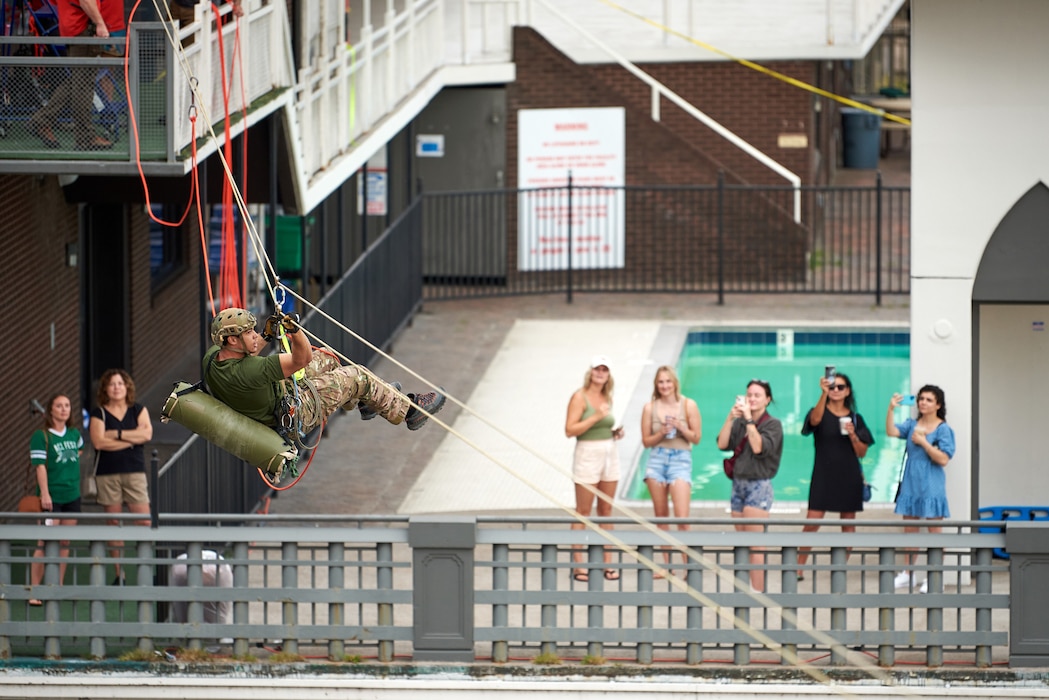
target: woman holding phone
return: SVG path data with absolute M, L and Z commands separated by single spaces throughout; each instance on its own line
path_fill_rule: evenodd
M 924 385 L 916 396 L 917 418 L 908 417 L 901 423 L 894 423 L 895 409 L 902 404 L 903 397 L 896 393 L 891 398 L 886 417 L 886 432 L 888 436 L 905 440 L 906 457 L 896 500 L 895 512 L 903 516 L 904 521 L 929 520 L 941 520 L 950 516 L 946 492 L 946 477 L 945 468 L 955 452 L 955 438 L 952 428 L 945 422 L 946 414 L 944 391 L 936 385 Z M 912 549 L 907 556 L 908 568 L 898 574 L 895 579 L 895 588 L 907 588 L 913 586 L 914 578 L 910 570 L 918 555 Z M 920 528 L 907 524 L 903 532 L 917 532 Z M 921 584 L 920 592 L 928 592 L 928 579 Z M 929 532 L 941 532 L 941 527 L 929 527 Z
M 801 428 L 801 435 L 813 435 L 815 452 L 806 519 L 821 520 L 827 512 L 839 513 L 842 519 L 854 520 L 857 512 L 863 510 L 863 491 L 864 477 L 860 461 L 866 454 L 874 439 L 863 418 L 856 410 L 851 380 L 843 373 L 827 372 L 820 380 L 820 395 L 814 407 L 809 411 Z M 808 559 L 809 547 L 799 549 L 798 566 L 804 566 Z M 818 523 L 804 525 L 803 532 L 814 532 L 820 528 Z M 855 532 L 855 525 L 842 525 L 842 532 Z M 798 578 L 803 579 L 803 573 L 799 567 Z
M 781 422 L 767 413 L 767 409 L 773 398 L 770 384 L 764 380 L 753 379 L 747 384 L 746 395 L 738 397 L 718 434 L 717 445 L 720 450 L 739 450 L 735 460 L 731 501 L 732 518 L 763 519 L 769 518 L 773 497 L 772 479 L 779 470 L 783 447 L 783 431 Z M 764 592 L 765 579 L 763 554 L 753 547 L 750 556 L 750 584 L 753 592 Z M 765 528 L 762 524 L 738 524 L 735 530 L 760 532 Z

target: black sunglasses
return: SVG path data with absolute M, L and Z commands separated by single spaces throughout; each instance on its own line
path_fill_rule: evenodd
M 829 390 L 844 390 L 848 388 L 848 385 L 844 384 L 833 384 L 828 387 Z

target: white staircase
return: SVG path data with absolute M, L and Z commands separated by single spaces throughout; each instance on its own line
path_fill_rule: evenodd
M 292 70 L 291 37 L 283 2 L 252 6 L 262 0 L 245 0 L 249 27 L 264 16 L 275 15 L 267 26 L 249 29 L 254 53 L 245 74 L 265 72 L 249 81 L 268 89 L 288 87 L 280 96 L 253 112 L 249 122 L 281 109 L 291 140 L 298 211 L 311 211 L 413 119 L 442 88 L 457 85 L 510 83 L 514 79 L 510 38 L 513 25 L 531 25 L 576 62 L 613 62 L 609 49 L 632 63 L 723 60 L 727 58 L 688 40 L 693 38 L 737 57 L 751 60 L 863 58 L 905 0 L 618 0 L 570 0 L 551 5 L 545 0 L 357 0 L 345 14 L 345 0 L 310 0 L 304 22 L 295 27 L 299 70 Z M 599 37 L 605 48 L 587 40 L 586 33 Z

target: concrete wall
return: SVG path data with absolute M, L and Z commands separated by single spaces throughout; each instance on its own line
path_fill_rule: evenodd
M 1041 440 L 1029 438 L 1039 435 L 1045 423 L 1039 411 L 1022 410 L 1030 398 L 1049 395 L 1049 332 L 1031 327 L 1035 320 L 1049 318 L 1049 305 L 984 305 L 981 309 L 977 341 L 979 349 L 978 404 L 977 414 L 980 438 L 980 459 L 976 485 L 979 489 L 980 505 L 1012 505 L 1043 506 L 1049 503 L 1049 470 L 1044 469 L 1044 445 Z
M 972 287 L 985 245 L 1005 214 L 1036 182 L 1049 182 L 1049 138 L 1045 112 L 1049 106 L 1049 82 L 1036 71 L 1049 63 L 1049 45 L 1044 38 L 1049 22 L 1049 4 L 1038 0 L 1002 0 L 991 4 L 978 0 L 913 0 L 912 76 L 914 107 L 912 154 L 912 383 L 914 387 L 935 382 L 946 390 L 949 421 L 957 433 L 958 451 L 948 468 L 948 494 L 954 517 L 969 516 L 973 451 L 973 388 Z M 1023 493 L 1026 475 L 1014 468 L 1009 479 L 1013 493 Z M 1017 413 L 1028 411 L 1028 386 L 1017 387 L 1027 398 Z M 995 462 L 1009 464 L 1009 455 L 995 454 Z M 981 362 L 993 362 L 993 355 L 982 355 Z

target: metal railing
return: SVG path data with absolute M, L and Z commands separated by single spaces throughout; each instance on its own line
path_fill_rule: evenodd
M 417 311 L 422 301 L 422 277 L 420 233 L 421 205 L 417 200 L 371 246 L 316 305 L 320 312 L 312 311 L 304 316 L 304 324 L 336 352 L 366 366 L 377 354 L 362 338 L 380 348 L 386 348 Z M 250 465 L 194 435 L 160 468 L 155 498 L 162 513 L 243 513 L 255 511 L 270 490 Z M 359 337 L 347 333 L 342 326 L 353 330 Z M 302 461 L 310 458 L 308 453 L 301 456 Z
M 191 139 L 204 137 L 211 128 L 222 134 L 227 113 L 241 129 L 241 113 L 266 96 L 270 98 L 293 85 L 293 64 L 286 46 L 287 18 L 281 3 L 259 3 L 237 23 L 216 21 L 211 5 L 200 5 L 202 21 L 178 30 L 160 22 L 133 22 L 128 28 L 128 37 L 107 39 L 0 35 L 0 160 L 77 161 L 77 172 L 112 171 L 122 164 L 125 172 L 134 172 L 135 161 L 142 161 L 145 172 L 171 174 L 171 165 L 183 170 Z M 70 126 L 78 126 L 80 109 L 89 112 L 92 141 L 84 134 L 70 135 Z M 93 52 L 106 51 L 99 57 L 61 56 L 66 45 L 82 46 Z M 178 56 L 170 41 L 176 36 L 185 43 Z M 201 141 L 201 156 L 211 152 L 217 144 Z M 271 111 L 278 108 L 271 103 L 256 106 L 256 111 Z M 125 81 L 125 45 L 130 51 Z M 230 5 L 219 10 L 220 17 L 230 14 Z M 43 109 L 55 101 L 61 102 L 51 112 Z
M 725 293 L 842 293 L 874 295 L 879 305 L 885 295 L 910 293 L 910 188 L 883 186 L 880 177 L 874 187 L 802 187 L 802 222 L 792 220 L 794 188 L 727 184 L 722 178 L 716 185 L 606 188 L 578 187 L 423 194 L 423 251 L 427 298 L 440 299 L 516 294 L 565 293 L 570 300 L 574 292 L 716 292 L 722 302 Z
M 945 521 L 943 533 L 901 534 L 898 521 L 863 521 L 856 533 L 800 533 L 801 521 L 765 521 L 765 532 L 735 532 L 733 520 L 692 520 L 690 531 L 674 533 L 696 553 L 686 566 L 677 551 L 668 565 L 689 587 L 658 579 L 630 553 L 663 563 L 664 540 L 624 519 L 610 520 L 627 549 L 615 549 L 613 562 L 604 562 L 605 538 L 570 527 L 572 518 L 479 518 L 300 516 L 212 516 L 212 526 L 181 525 L 200 520 L 199 516 L 163 515 L 159 528 L 119 527 L 125 583 L 111 586 L 113 560 L 106 551 L 115 528 L 99 524 L 107 516 L 86 514 L 78 527 L 36 526 L 26 514 L 8 514 L 0 552 L 0 656 L 107 657 L 170 646 L 200 649 L 224 638 L 240 658 L 255 646 L 280 646 L 285 652 L 344 660 L 348 655 L 388 662 L 395 658 L 512 661 L 546 654 L 566 659 L 590 658 L 645 663 L 785 663 L 795 655 L 801 664 L 858 665 L 856 653 L 885 667 L 898 663 L 987 665 L 1006 662 L 1011 616 L 1024 614 L 1011 603 L 1009 570 L 991 557 L 1007 541 L 1005 532 L 976 532 L 988 522 Z M 763 552 L 768 592 L 749 594 L 750 553 Z M 912 587 L 894 589 L 894 578 L 909 548 L 920 549 Z M 28 569 L 37 539 L 43 541 L 44 584 L 30 587 Z M 225 586 L 211 584 L 205 550 L 215 551 L 229 568 Z M 185 553 L 185 585 L 165 585 L 174 557 Z M 772 641 L 772 650 L 733 618 L 744 621 Z M 811 559 L 800 569 L 796 558 L 802 545 L 812 547 Z M 571 573 L 581 567 L 591 572 L 588 582 L 575 581 Z M 69 557 L 60 557 L 60 540 L 72 540 Z M 70 569 L 62 586 L 57 578 L 62 564 Z M 180 617 L 169 606 L 186 603 Z M 928 578 L 928 592 L 919 592 L 919 582 Z

